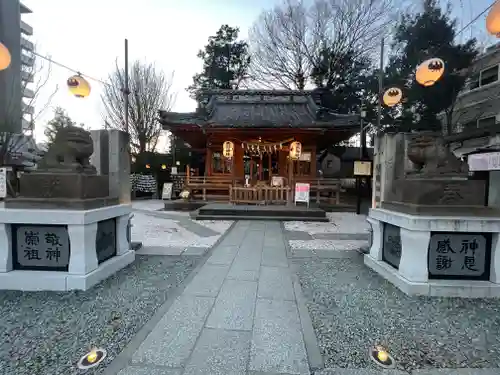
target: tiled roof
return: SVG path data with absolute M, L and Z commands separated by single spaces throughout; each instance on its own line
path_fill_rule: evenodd
M 212 127 L 249 128 L 289 127 L 293 128 L 300 127 L 314 128 L 349 127 L 356 126 L 359 119 L 357 115 L 340 115 L 331 113 L 327 110 L 317 106 L 309 92 L 299 91 L 273 91 L 251 90 L 225 90 L 206 93 L 206 99 L 204 107 L 197 113 L 184 113 L 160 112 L 161 122 L 167 125 L 182 124 L 195 124 Z

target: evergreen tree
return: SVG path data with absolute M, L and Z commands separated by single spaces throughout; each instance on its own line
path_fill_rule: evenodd
M 203 71 L 193 76 L 193 84 L 187 89 L 193 99 L 200 101 L 200 94 L 202 89 L 237 89 L 243 81 L 247 79 L 247 72 L 250 62 L 250 58 L 248 52 L 248 44 L 244 41 L 238 41 L 239 29 L 231 27 L 223 24 L 214 36 L 209 37 L 208 42 L 204 49 L 199 51 L 197 56 L 203 60 Z
M 76 126 L 76 123 L 69 117 L 67 113 L 64 109 L 60 107 L 56 107 L 54 110 L 54 117 L 48 122 L 44 131 L 44 134 L 47 138 L 47 145 L 50 146 L 54 141 L 57 133 L 61 128 L 72 126 Z M 83 123 L 81 126 L 83 127 Z
M 438 0 L 424 0 L 423 12 L 403 15 L 397 27 L 392 48 L 392 55 L 385 73 L 385 88 L 395 85 L 403 89 L 405 99 L 402 105 L 391 109 L 384 108 L 384 122 L 397 125 L 398 131 L 423 130 L 441 131 L 444 127 L 449 134 L 452 130 L 452 115 L 457 96 L 464 86 L 466 78 L 466 73 L 473 60 L 477 55 L 476 40 L 472 39 L 463 44 L 456 43 L 457 29 L 457 21 L 450 18 L 451 8 L 450 4 L 444 11 L 439 5 Z M 445 72 L 442 78 L 433 86 L 425 87 L 415 81 L 415 72 L 417 67 L 421 62 L 433 57 L 441 58 L 445 63 Z M 445 120 L 438 118 L 440 113 L 444 113 Z

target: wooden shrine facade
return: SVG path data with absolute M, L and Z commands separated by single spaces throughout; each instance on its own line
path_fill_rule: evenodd
M 216 186 L 223 185 L 228 186 L 215 195 L 219 198 L 230 195 L 230 185 L 234 191 L 243 187 L 256 189 L 255 197 L 246 200 L 276 200 L 258 197 L 266 194 L 265 190 L 276 185 L 288 191 L 293 187 L 295 182 L 308 182 L 315 186 L 320 178 L 317 174 L 317 157 L 320 151 L 331 145 L 347 139 L 357 132 L 359 127 L 358 115 L 341 115 L 332 113 L 319 105 L 319 98 L 315 98 L 310 91 L 280 91 L 220 90 L 206 93 L 202 106 L 195 113 L 177 113 L 160 111 L 160 120 L 164 129 L 170 131 L 190 145 L 194 150 L 203 152 L 206 157 L 200 176 L 190 176 L 189 183 L 200 187 L 204 184 L 207 190 L 213 190 Z M 302 151 L 299 160 L 293 160 L 289 157 L 291 142 L 301 142 Z M 227 159 L 223 154 L 223 145 L 227 140 L 234 144 L 233 156 Z M 206 200 L 207 196 L 206 190 L 203 195 Z

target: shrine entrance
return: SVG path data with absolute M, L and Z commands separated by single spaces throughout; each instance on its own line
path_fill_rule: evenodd
M 244 158 L 244 165 L 245 175 L 249 177 L 249 183 L 253 185 L 260 182 L 270 183 L 271 177 L 279 175 L 278 164 L 279 166 L 279 158 L 277 152 L 263 153 L 259 155 L 245 153 Z

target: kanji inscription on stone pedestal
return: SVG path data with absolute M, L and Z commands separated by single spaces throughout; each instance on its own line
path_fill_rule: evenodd
M 16 238 L 15 245 L 13 250 L 16 255 L 17 264 L 22 267 L 35 268 L 67 268 L 69 263 L 70 249 L 68 232 L 66 226 L 47 226 L 43 225 L 35 226 L 27 226 L 23 225 L 16 228 Z
M 399 268 L 399 264 L 401 259 L 401 253 L 402 249 L 401 244 L 400 227 L 388 223 L 384 223 L 383 242 L 383 260 L 391 265 L 396 268 Z
M 450 233 L 435 233 L 431 236 L 429 248 L 429 271 L 431 275 L 440 276 L 465 276 L 469 277 L 474 276 L 479 277 L 483 275 L 488 265 L 486 265 L 487 241 L 485 236 L 480 234 Z

